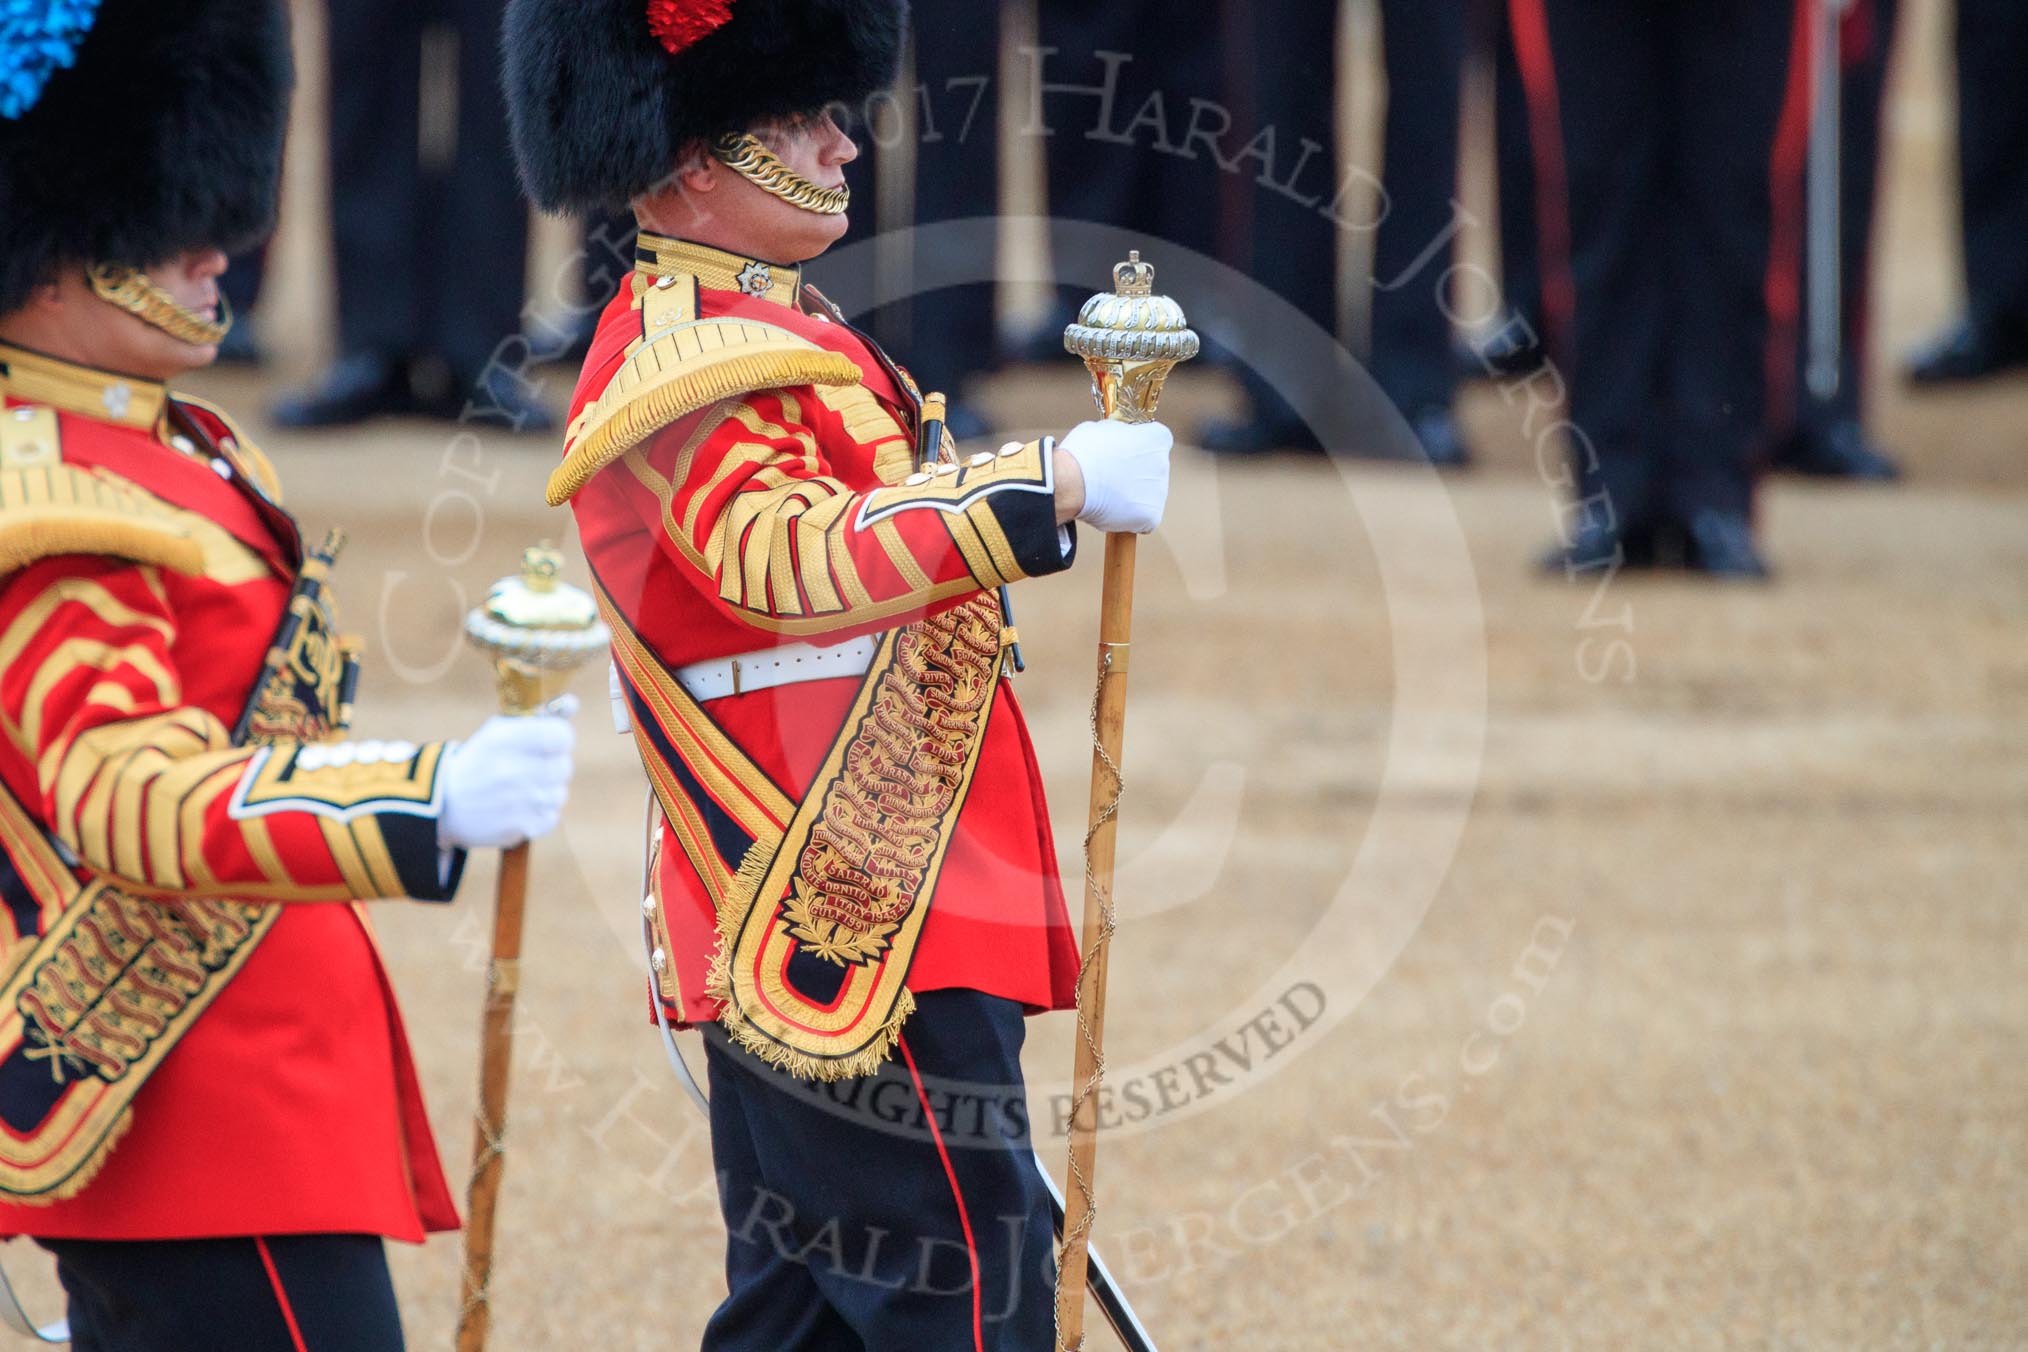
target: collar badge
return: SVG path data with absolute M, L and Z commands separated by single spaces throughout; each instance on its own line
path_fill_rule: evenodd
M 105 387 L 102 392 L 101 399 L 110 416 L 116 419 L 124 418 L 130 405 L 132 397 L 132 388 L 123 382 L 116 382 Z
M 745 294 L 755 297 L 763 296 L 772 286 L 771 268 L 761 261 L 749 261 L 738 275 L 737 282 L 739 289 Z

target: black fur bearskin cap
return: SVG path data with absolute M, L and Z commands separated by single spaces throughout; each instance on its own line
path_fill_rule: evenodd
M 0 315 L 17 309 L 63 265 L 103 262 L 143 267 L 203 246 L 236 251 L 262 239 L 273 227 L 293 71 L 287 15 L 281 0 L 103 0 L 70 68 L 55 70 L 31 108 L 17 118 L 0 118 Z
M 536 204 L 549 211 L 616 209 L 668 177 L 693 141 L 745 130 L 766 120 L 812 114 L 835 102 L 852 107 L 892 84 L 907 20 L 906 0 L 508 0 L 504 33 L 506 84 L 513 141 L 524 185 Z

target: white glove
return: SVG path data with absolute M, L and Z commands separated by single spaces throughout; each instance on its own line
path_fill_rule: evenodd
M 1173 434 L 1161 423 L 1132 424 L 1109 420 L 1081 422 L 1060 440 L 1057 447 L 1076 459 L 1084 477 L 1085 503 L 1077 518 L 1103 532 L 1149 533 L 1160 525 L 1168 492 Z
M 465 741 L 453 745 L 447 756 L 442 804 L 438 820 L 438 841 L 443 847 L 506 848 L 546 834 L 556 826 L 565 803 L 573 766 L 574 730 L 568 720 L 578 711 L 575 697 L 566 695 L 551 703 L 541 715 L 491 717 Z

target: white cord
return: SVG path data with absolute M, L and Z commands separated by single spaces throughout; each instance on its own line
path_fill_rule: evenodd
M 643 925 L 644 946 L 647 953 L 654 1008 L 666 1056 L 672 1069 L 688 1095 L 704 1115 L 709 1119 L 709 1099 L 681 1054 L 669 1023 L 659 978 L 653 959 L 656 949 L 652 917 L 647 914 L 644 906 Z M 651 789 L 646 795 L 644 867 L 642 894 L 645 900 L 654 898 L 653 874 L 657 852 L 655 847 L 657 799 Z M 674 963 L 674 954 L 665 954 L 665 960 Z
M 0 1270 L 0 1323 L 17 1334 L 48 1344 L 67 1344 L 72 1340 L 67 1320 L 61 1319 L 40 1327 L 30 1319 L 3 1270 Z

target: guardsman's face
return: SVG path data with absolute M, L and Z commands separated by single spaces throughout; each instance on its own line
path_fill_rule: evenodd
M 217 356 L 217 346 L 183 342 L 94 295 L 82 266 L 65 267 L 55 281 L 39 289 L 27 304 L 0 323 L 0 337 L 58 358 L 152 380 L 167 380 L 210 364 Z M 207 318 L 216 318 L 220 303 L 218 281 L 228 266 L 227 256 L 218 249 L 199 249 L 146 267 L 147 276 L 185 307 Z

